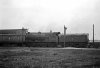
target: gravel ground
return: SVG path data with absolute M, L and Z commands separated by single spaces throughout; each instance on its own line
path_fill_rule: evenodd
M 95 49 L 91 48 L 93 49 L 83 48 L 70 48 L 72 47 L 64 48 L 40 48 L 28 47 L 30 48 L 26 47 L 14 47 L 10 48 L 12 47 L 7 48 L 1 47 L 0 50 L 0 68 L 100 68 L 100 49 Z

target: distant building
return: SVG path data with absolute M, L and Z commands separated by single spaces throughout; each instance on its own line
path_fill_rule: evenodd
M 25 35 L 28 31 L 27 29 L 2 29 L 4 30 L 0 30 L 0 34 L 16 34 L 21 35 L 21 34 Z
M 26 35 L 28 32 L 28 30 L 26 29 L 2 29 L 4 30 L 0 30 L 0 43 L 20 43 L 25 41 Z
M 65 39 L 66 42 L 89 42 L 89 34 L 66 34 Z M 60 41 L 63 42 L 65 41 L 63 41 L 64 39 L 64 35 L 60 35 Z

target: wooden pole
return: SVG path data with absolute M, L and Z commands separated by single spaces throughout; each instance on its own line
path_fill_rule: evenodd
M 94 45 L 94 23 L 93 25 L 93 47 Z
M 66 37 L 66 30 L 67 28 L 65 26 L 64 24 L 64 48 L 66 44 L 66 39 L 65 41 Z

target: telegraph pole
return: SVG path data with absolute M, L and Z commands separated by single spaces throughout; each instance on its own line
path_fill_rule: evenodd
M 94 23 L 93 25 L 93 47 L 94 45 Z
M 66 42 L 65 38 L 66 40 L 66 29 L 67 29 L 64 24 L 64 48 L 66 43 Z

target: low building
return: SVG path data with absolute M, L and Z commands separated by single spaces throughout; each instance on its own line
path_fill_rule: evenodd
M 24 29 L 6 29 L 0 30 L 0 34 L 14 34 L 21 35 L 21 34 L 25 35 L 28 31 L 29 30 L 22 28 Z
M 89 40 L 89 44 L 88 47 L 91 48 L 100 48 L 100 40 L 94 40 L 94 42 L 93 44 L 93 40 Z
M 89 34 L 66 34 L 66 35 L 64 40 L 64 35 L 60 35 L 59 37 L 60 39 L 59 40 L 62 45 L 63 45 L 65 39 L 65 41 L 66 45 L 64 46 L 68 47 L 66 46 L 70 47 L 68 46 L 75 47 L 86 47 L 87 43 L 88 45 L 89 39 Z
M 0 30 L 0 43 L 20 43 L 25 41 L 25 38 L 28 31 L 27 29 L 2 29 L 4 30 Z

